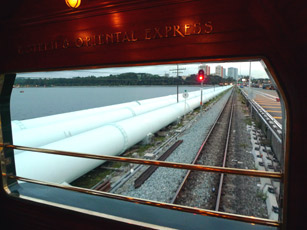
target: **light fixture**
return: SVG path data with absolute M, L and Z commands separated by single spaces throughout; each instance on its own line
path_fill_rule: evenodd
M 81 3 L 81 0 L 65 0 L 65 1 L 68 7 L 69 6 L 71 8 L 75 9 L 79 7 Z

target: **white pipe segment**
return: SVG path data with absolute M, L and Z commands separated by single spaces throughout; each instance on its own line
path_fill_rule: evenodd
M 183 115 L 196 108 L 200 105 L 200 93 L 188 100 L 173 104 L 126 119 L 110 123 L 98 128 L 93 129 L 40 147 L 40 148 L 85 153 L 99 155 L 116 155 L 120 154 L 130 147 L 141 141 L 150 133 L 154 133 L 173 122 Z M 46 154 L 25 151 L 15 155 L 16 171 L 18 176 L 45 181 L 57 183 L 69 183 L 73 181 L 104 162 L 104 161 Z M 230 87 L 220 87 L 214 91 L 203 95 L 203 102 L 205 102 Z M 188 105 L 185 110 L 185 103 Z

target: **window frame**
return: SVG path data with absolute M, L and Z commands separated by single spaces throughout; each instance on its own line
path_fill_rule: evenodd
M 13 149 L 20 149 L 32 151 L 38 151 L 48 153 L 54 153 L 62 155 L 66 155 L 82 157 L 92 157 L 87 154 L 84 155 L 76 153 L 60 151 L 44 150 L 37 148 L 29 148 L 12 145 L 12 133 L 10 123 L 10 97 L 16 75 L 14 74 L 1 74 L 0 79 L 2 90 L 0 91 L 1 103 L 1 132 L 2 136 L 1 153 L 1 163 L 3 187 L 7 194 L 15 196 L 13 192 L 9 189 L 12 185 L 16 185 L 18 180 L 22 180 L 31 183 L 35 183 L 47 186 L 51 185 L 43 183 L 36 181 L 14 176 L 16 173 L 14 165 L 14 156 Z M 249 172 L 249 170 L 242 170 L 216 167 L 208 167 L 198 168 L 192 165 L 184 164 L 177 164 L 147 160 L 124 159 L 124 157 L 112 157 L 106 156 L 98 157 L 94 155 L 94 159 L 109 159 L 134 163 L 138 163 L 168 167 L 192 169 L 197 169 L 203 171 L 207 171 L 230 174 L 240 174 L 244 171 L 249 175 L 254 176 L 267 176 L 282 179 L 284 186 L 281 186 L 284 191 L 284 197 L 286 197 L 287 172 L 288 152 L 288 143 L 287 132 L 288 120 L 286 123 L 286 118 L 287 104 L 281 88 L 276 80 L 274 72 L 267 60 L 262 57 L 261 59 L 269 76 L 274 79 L 280 92 L 281 92 L 283 100 L 280 101 L 283 103 L 283 115 L 285 115 L 283 121 L 283 140 L 287 140 L 282 145 L 285 146 L 284 153 L 285 164 L 284 165 L 284 172 L 280 174 L 278 173 L 259 173 Z M 270 226 L 276 226 L 280 227 L 282 223 L 278 223 L 271 221 L 258 220 L 257 218 L 248 218 L 236 217 L 236 215 L 225 216 L 225 214 L 221 214 L 209 211 L 205 215 L 221 217 L 242 221 L 264 224 Z M 54 206 L 58 206 L 76 211 L 81 211 L 76 208 L 73 207 L 69 208 L 65 206 L 46 201 L 39 201 L 34 198 L 28 197 L 20 197 L 26 199 L 33 200 L 36 202 L 42 202 Z M 126 201 L 148 204 L 148 201 L 139 199 L 134 200 L 123 198 Z M 71 189 L 71 186 L 53 185 L 52 186 L 62 189 Z M 195 209 L 181 209 L 181 206 L 179 210 L 195 213 Z M 166 205 L 163 207 L 170 209 L 175 209 L 173 207 Z M 80 189 L 79 192 L 89 193 L 89 191 Z M 283 205 L 283 216 L 285 216 L 285 205 Z M 239 59 L 231 59 L 231 61 L 238 60 L 245 60 L 241 58 Z M 283 199 L 284 204 L 286 204 L 286 199 Z M 222 59 L 226 62 L 230 59 Z M 161 204 L 154 204 L 157 206 L 161 206 Z M 198 211 L 198 214 L 205 214 L 203 213 Z M 100 195 L 106 195 L 104 192 Z M 142 225 L 145 223 L 137 223 Z M 105 214 L 101 213 L 102 217 Z

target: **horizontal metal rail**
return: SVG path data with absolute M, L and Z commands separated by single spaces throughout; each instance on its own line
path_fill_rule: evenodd
M 64 185 L 41 181 L 17 176 L 9 175 L 2 173 L 2 176 L 5 176 L 9 178 L 30 183 L 38 184 L 51 187 L 73 191 L 93 195 L 103 197 L 126 201 L 134 203 L 152 206 L 165 208 L 173 210 L 181 211 L 206 216 L 210 216 L 227 219 L 245 222 L 255 224 L 277 227 L 281 226 L 280 222 L 268 219 L 241 215 L 222 212 L 196 208 L 159 202 L 148 200 L 131 197 L 100 191 L 71 186 Z
M 105 197 L 135 203 L 159 207 L 196 214 L 207 216 L 217 217 L 231 220 L 235 220 L 255 224 L 256 224 L 278 227 L 282 226 L 280 222 L 268 219 L 250 216 L 241 215 L 222 212 L 184 206 L 165 203 L 131 197 L 83 188 L 58 184 L 54 183 L 41 181 L 13 175 L 7 174 L 3 172 L 1 176 L 20 181 L 42 185 L 72 191 L 93 195 L 101 197 Z M 74 152 L 53 150 L 49 149 L 36 148 L 7 144 L 0 144 L 1 147 L 41 153 L 84 158 L 90 159 L 114 161 L 134 163 L 137 164 L 150 165 L 180 169 L 184 169 L 220 173 L 233 174 L 237 175 L 261 177 L 272 178 L 283 180 L 284 174 L 277 172 L 270 172 L 254 170 L 230 168 L 226 168 L 214 166 L 195 165 L 182 163 L 148 160 L 133 158 L 129 158 L 117 156 L 112 156 L 88 154 Z
M 118 156 L 111 156 L 101 155 L 87 154 L 74 152 L 53 150 L 49 149 L 35 148 L 15 145 L 7 144 L 0 144 L 0 147 L 7 148 L 43 153 L 58 155 L 77 157 L 84 158 L 100 160 L 107 160 L 112 161 L 127 162 L 131 163 L 149 165 L 153 165 L 161 167 L 166 167 L 170 168 L 183 169 L 221 173 L 241 175 L 258 177 L 273 178 L 283 180 L 283 173 L 277 172 L 271 172 L 254 170 L 244 169 L 230 168 L 226 168 L 215 166 L 196 165 L 183 163 L 171 162 L 152 160 L 147 160 L 135 158 L 122 157 Z

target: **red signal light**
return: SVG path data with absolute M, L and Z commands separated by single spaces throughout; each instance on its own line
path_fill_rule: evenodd
M 197 79 L 199 82 L 203 82 L 205 80 L 205 76 L 204 71 L 203 69 L 200 69 L 198 73 Z

